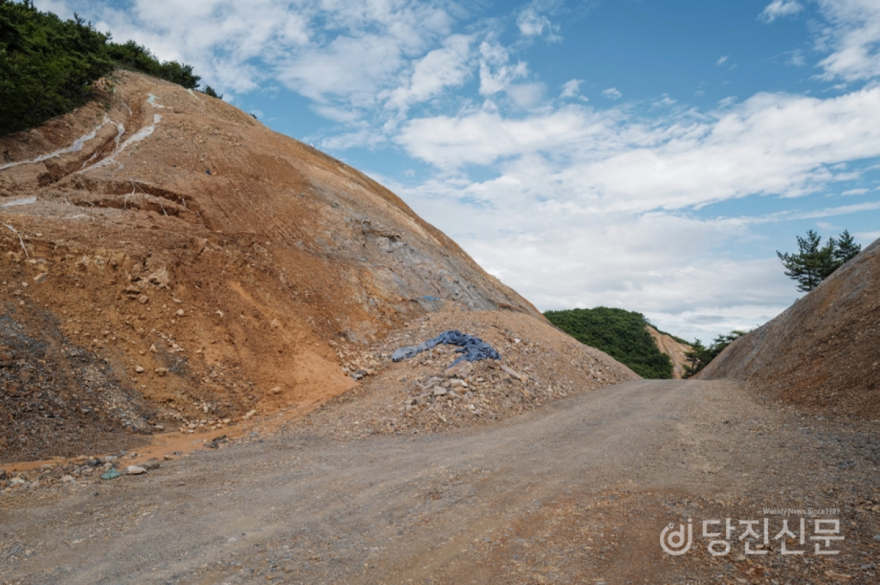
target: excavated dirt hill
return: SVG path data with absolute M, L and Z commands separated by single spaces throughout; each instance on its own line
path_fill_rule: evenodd
M 100 96 L 84 108 L 29 131 L 0 139 L 0 403 L 0 462 L 99 452 L 136 443 L 158 430 L 219 430 L 245 416 L 298 407 L 302 413 L 354 387 L 365 373 L 342 366 L 412 320 L 445 308 L 531 317 L 538 328 L 552 328 L 531 304 L 483 270 L 449 238 L 417 216 L 397 196 L 359 172 L 291 138 L 270 131 L 254 118 L 223 102 L 153 78 L 121 71 L 100 83 Z
M 659 350 L 669 356 L 673 366 L 672 379 L 682 379 L 685 372 L 684 366 L 688 363 L 686 352 L 692 351 L 692 346 L 678 342 L 674 338 L 667 334 L 661 333 L 651 326 L 646 326 L 646 330 L 648 331 Z
M 880 239 L 824 281 L 820 285 L 773 320 L 731 344 L 700 373 L 700 379 L 745 380 L 771 396 L 818 412 L 875 417 L 880 416 Z

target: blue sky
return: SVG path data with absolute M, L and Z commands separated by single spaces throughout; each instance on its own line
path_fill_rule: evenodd
M 864 245 L 880 236 L 880 3 L 875 0 L 617 0 L 502 2 L 281 0 L 36 0 L 36 6 L 69 17 L 75 11 L 120 42 L 131 38 L 151 48 L 159 57 L 187 62 L 230 102 L 257 115 L 267 126 L 313 145 L 367 173 L 398 193 L 420 214 L 459 242 L 480 264 L 544 310 L 605 305 L 641 311 L 664 330 L 704 341 L 735 328 L 754 328 L 784 310 L 799 296 L 774 253 L 796 249 L 795 236 L 814 228 L 826 238 L 847 229 Z

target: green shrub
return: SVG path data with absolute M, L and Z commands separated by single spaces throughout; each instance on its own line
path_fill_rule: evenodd
M 748 331 L 733 330 L 732 332 L 726 335 L 720 335 L 716 337 L 712 344 L 707 347 L 703 345 L 699 339 L 692 343 L 692 351 L 685 354 L 690 364 L 684 366 L 685 371 L 684 378 L 689 378 L 697 374 L 703 369 L 731 343 L 740 337 L 748 334 Z
M 649 324 L 641 313 L 612 308 L 599 307 L 594 309 L 578 309 L 544 312 L 545 317 L 552 323 L 582 343 L 603 351 L 630 368 L 644 378 L 657 379 L 668 379 L 672 377 L 673 367 L 670 357 L 659 350 L 645 327 Z
M 147 49 L 132 41 L 122 44 L 110 43 L 110 35 L 98 32 L 80 18 L 64 21 L 54 14 L 41 12 L 35 8 L 31 0 L 20 2 L 0 0 L 0 111 L 0 136 L 35 127 L 51 118 L 68 112 L 85 104 L 92 96 L 92 83 L 120 67 L 149 74 L 192 89 L 198 88 L 200 77 L 194 74 L 191 66 L 172 61 L 161 62 Z
M 86 103 L 92 92 L 91 83 L 112 71 L 114 66 L 103 49 L 108 38 L 78 17 L 74 20 L 63 21 L 53 14 L 39 12 L 30 1 L 18 3 L 7 0 L 0 0 L 0 105 L 0 135 L 12 133 L 38 125 L 50 118 L 70 111 Z
M 224 95 L 218 95 L 214 89 L 209 85 L 206 85 L 206 86 L 202 92 L 209 96 L 218 99 L 222 99 Z
M 148 74 L 177 84 L 189 89 L 197 89 L 201 78 L 193 74 L 192 66 L 181 64 L 175 61 L 160 62 L 148 49 L 131 40 L 123 44 L 108 43 L 106 48 L 107 56 L 120 67 Z

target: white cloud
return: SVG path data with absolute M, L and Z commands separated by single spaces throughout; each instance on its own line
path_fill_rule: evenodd
M 689 338 L 708 338 L 735 328 L 752 328 L 776 315 L 793 301 L 796 291 L 775 259 L 754 261 L 718 260 L 715 249 L 729 246 L 748 234 L 749 221 L 740 218 L 704 220 L 677 213 L 603 212 L 591 207 L 590 202 L 553 180 L 552 167 L 533 155 L 508 166 L 504 175 L 491 182 L 471 183 L 463 179 L 440 179 L 415 188 L 395 187 L 414 208 L 456 239 L 480 264 L 544 310 L 604 305 L 640 311 L 668 330 Z
M 460 166 L 464 164 L 491 164 L 504 157 L 515 156 L 559 148 L 566 144 L 582 144 L 595 129 L 590 119 L 597 124 L 608 124 L 609 120 L 596 116 L 578 106 L 568 106 L 545 115 L 535 115 L 523 120 L 506 119 L 496 111 L 481 111 L 457 117 L 443 116 L 410 120 L 402 129 L 397 139 L 411 155 L 444 168 Z
M 880 231 L 874 231 L 870 232 L 860 232 L 853 234 L 854 239 L 860 244 L 864 247 L 868 246 L 876 240 L 880 238 Z
M 869 189 L 863 188 L 858 188 L 854 189 L 847 190 L 842 192 L 841 195 L 846 196 L 854 196 L 863 195 L 867 193 Z
M 672 113 L 665 119 L 654 120 L 650 125 L 619 110 L 600 112 L 576 104 L 518 119 L 507 119 L 497 112 L 474 112 L 455 117 L 443 116 L 411 120 L 402 128 L 397 140 L 413 156 L 446 169 L 469 164 L 487 165 L 524 156 L 542 155 L 552 167 L 546 182 L 576 192 L 594 208 L 624 210 L 677 209 L 756 194 L 770 194 L 794 197 L 813 192 L 837 181 L 854 179 L 852 172 L 831 165 L 846 161 L 880 156 L 880 88 L 872 88 L 828 100 L 782 94 L 759 94 L 744 102 L 701 117 Z
M 825 70 L 820 78 L 828 81 L 839 79 L 849 82 L 872 79 L 880 75 L 880 51 L 877 46 L 880 41 L 880 3 L 875 0 L 819 0 L 819 4 L 828 24 L 823 30 L 818 41 L 818 49 L 831 50 L 831 54 L 818 64 Z
M 791 16 L 798 13 L 803 10 L 803 6 L 796 0 L 773 0 L 762 12 L 758 17 L 763 21 L 769 23 L 780 17 Z
M 253 0 L 245 3 L 232 0 L 134 0 L 124 4 L 103 0 L 40 0 L 39 7 L 67 12 L 77 11 L 94 22 L 99 30 L 111 30 L 116 41 L 133 40 L 148 47 L 162 59 L 190 63 L 206 82 L 223 91 L 242 92 L 252 91 L 269 78 L 281 81 L 290 88 L 320 103 L 335 101 L 356 107 L 373 107 L 389 97 L 393 90 L 408 82 L 412 93 L 405 102 L 409 103 L 420 95 L 431 95 L 429 66 L 435 65 L 435 73 L 442 77 L 429 53 L 437 48 L 450 50 L 445 56 L 453 58 L 460 41 L 452 32 L 457 6 L 452 2 L 425 3 L 412 0 L 396 0 L 356 3 L 333 0 Z M 413 65 L 421 59 L 428 59 L 421 71 Z
M 622 97 L 622 93 L 614 87 L 602 91 L 602 95 L 609 99 L 616 100 Z
M 721 57 L 716 61 L 716 66 L 720 66 L 724 64 L 728 59 L 730 55 L 726 55 Z
M 559 26 L 551 22 L 549 18 L 541 13 L 533 6 L 529 6 L 519 14 L 517 21 L 517 25 L 522 35 L 529 37 L 546 35 L 548 41 L 558 41 L 562 39 L 558 34 Z
M 480 49 L 480 67 L 479 71 L 480 83 L 479 94 L 486 96 L 490 96 L 508 89 L 514 81 L 524 78 L 528 75 L 528 68 L 525 62 L 519 61 L 515 64 L 510 64 L 510 58 L 508 50 L 493 40 L 481 42 Z
M 567 82 L 562 86 L 563 90 L 561 94 L 560 93 L 560 98 L 569 98 L 578 97 L 580 93 L 580 85 L 585 81 L 578 79 L 572 79 Z
M 799 196 L 860 177 L 846 162 L 880 156 L 880 88 L 871 88 L 827 100 L 782 94 L 762 94 L 705 114 L 667 112 L 664 117 L 644 120 L 624 109 L 598 111 L 582 105 L 569 105 L 512 119 L 493 109 L 413 120 L 403 127 L 397 141 L 412 155 L 443 169 L 437 177 L 416 186 L 392 185 L 415 209 L 453 237 L 483 266 L 543 309 L 605 305 L 641 311 L 660 326 L 682 336 L 707 340 L 732 329 L 751 329 L 775 316 L 793 301 L 797 292 L 775 258 L 760 260 L 724 259 L 718 252 L 755 238 L 756 226 L 798 220 L 822 220 L 880 209 L 880 202 L 871 201 L 822 209 L 786 210 L 764 216 L 700 219 L 687 210 L 712 202 L 757 195 Z M 472 163 L 497 172 L 493 178 L 475 182 L 461 171 Z
M 446 88 L 460 85 L 470 76 L 470 50 L 472 38 L 465 35 L 452 35 L 444 41 L 442 47 L 429 52 L 414 65 L 412 75 L 408 84 L 397 88 L 391 94 L 388 105 L 404 111 L 411 103 L 424 101 L 436 95 Z

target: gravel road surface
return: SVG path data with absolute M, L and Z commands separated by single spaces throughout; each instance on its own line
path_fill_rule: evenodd
M 270 583 L 878 583 L 880 550 L 880 443 L 875 422 L 813 418 L 757 400 L 746 388 L 727 382 L 635 381 L 564 399 L 490 427 L 444 433 L 370 437 L 347 441 L 315 435 L 304 424 L 270 437 L 253 438 L 215 450 L 206 449 L 145 474 L 108 481 L 92 480 L 0 495 L 0 583 L 92 584 L 157 583 L 215 584 Z M 799 555 L 782 555 L 779 539 L 764 548 L 759 539 L 739 539 L 743 520 L 769 520 L 772 539 L 786 516 L 792 528 L 804 517 L 809 533 Z M 728 555 L 712 556 L 701 533 L 703 520 L 727 518 L 737 526 Z M 694 548 L 679 557 L 665 554 L 659 544 L 662 529 L 691 519 L 694 526 Z M 817 555 L 809 538 L 815 518 L 838 520 L 841 539 L 830 542 L 841 554 Z M 779 513 L 779 509 L 808 510 L 821 513 Z M 746 540 L 760 553 L 745 555 Z

